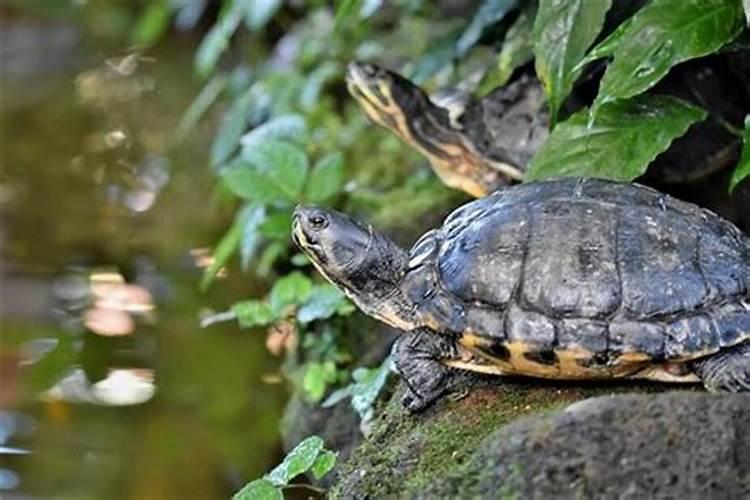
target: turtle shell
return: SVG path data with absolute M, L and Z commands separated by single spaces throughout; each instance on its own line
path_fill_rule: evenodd
M 449 216 L 442 227 L 425 235 L 411 250 L 409 270 L 404 281 L 404 294 L 413 302 L 423 324 L 435 330 L 456 334 L 465 347 L 511 372 L 540 376 L 575 378 L 624 375 L 651 363 L 682 363 L 750 339 L 750 242 L 734 225 L 712 213 L 642 186 L 591 179 L 564 179 L 506 188 L 460 208 Z

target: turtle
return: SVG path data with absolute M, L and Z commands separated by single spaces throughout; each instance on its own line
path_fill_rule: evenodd
M 462 190 L 475 197 L 484 196 L 499 187 L 521 180 L 533 156 L 549 136 L 549 114 L 542 85 L 530 71 L 521 71 L 509 84 L 498 87 L 479 100 L 470 98 L 439 100 L 430 96 L 417 85 L 399 74 L 370 63 L 353 62 L 348 65 L 346 79 L 349 92 L 372 121 L 390 130 L 429 159 L 432 167 L 446 185 Z M 704 61 L 689 63 L 675 70 L 654 88 L 654 92 L 672 95 L 711 110 L 710 118 L 693 126 L 665 152 L 654 160 L 653 168 L 649 169 L 649 181 L 657 185 L 691 182 L 737 163 L 741 142 L 728 128 L 741 126 L 745 111 L 750 105 L 750 96 L 727 70 L 731 63 L 726 57 L 717 57 L 710 65 Z M 568 114 L 578 110 L 593 99 L 585 85 L 579 84 L 567 99 L 563 111 Z M 590 80 L 597 72 L 591 69 L 583 80 Z
M 524 74 L 509 85 L 500 87 L 481 100 L 445 98 L 441 100 L 433 99 L 421 88 L 399 74 L 369 63 L 353 62 L 347 66 L 346 80 L 349 91 L 371 120 L 393 132 L 428 158 L 435 172 L 446 185 L 466 192 L 475 197 L 480 197 L 499 187 L 522 179 L 525 168 L 532 156 L 548 136 L 549 116 L 542 87 L 532 75 Z
M 293 213 L 292 239 L 325 278 L 337 286 L 365 313 L 402 331 L 391 349 L 395 366 L 408 388 L 402 403 L 411 411 L 423 410 L 447 391 L 458 369 L 491 374 L 570 380 L 628 378 L 703 384 L 710 391 L 750 392 L 750 239 L 731 223 L 712 212 L 642 185 L 590 178 L 565 178 L 509 186 L 459 207 L 445 219 L 443 225 L 422 235 L 408 252 L 373 227 L 348 215 L 316 206 L 298 206 Z

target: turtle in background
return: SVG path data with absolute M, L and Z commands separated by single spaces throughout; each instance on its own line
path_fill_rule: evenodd
M 549 119 L 542 87 L 533 76 L 525 74 L 510 84 L 499 88 L 481 100 L 449 99 L 432 99 L 423 89 L 400 75 L 372 64 L 353 62 L 348 65 L 346 79 L 348 89 L 371 120 L 388 129 L 428 158 L 435 172 L 446 185 L 466 192 L 475 197 L 480 197 L 503 185 L 521 180 L 526 166 L 535 152 L 547 138 Z
M 506 184 L 521 181 L 531 159 L 548 137 L 549 118 L 544 91 L 538 79 L 525 70 L 507 85 L 499 87 L 480 99 L 438 100 L 401 75 L 369 63 L 353 62 L 348 66 L 346 80 L 349 91 L 372 121 L 388 129 L 428 158 L 434 170 L 445 184 L 479 198 Z M 708 109 L 712 113 L 710 118 L 691 127 L 685 136 L 675 140 L 670 148 L 655 159 L 646 177 L 648 183 L 660 185 L 694 181 L 737 163 L 740 150 L 740 139 L 726 128 L 727 123 L 740 127 L 746 110 L 750 108 L 750 97 L 726 68 L 732 63 L 727 58 L 717 57 L 709 64 L 703 60 L 685 64 L 671 72 L 653 91 L 678 97 Z M 563 111 L 570 113 L 591 102 L 597 91 L 591 85 L 594 68 L 568 99 Z
M 442 226 L 423 235 L 408 252 L 370 226 L 335 211 L 309 206 L 295 209 L 292 238 L 323 276 L 343 290 L 363 312 L 403 331 L 392 349 L 395 366 L 409 388 L 403 402 L 410 411 L 422 410 L 446 392 L 454 369 L 502 375 L 520 375 L 553 379 L 595 379 L 630 378 L 672 382 L 701 382 L 711 391 L 750 392 L 750 240 L 731 223 L 706 210 L 640 185 L 601 180 L 571 178 L 506 187 L 461 207 L 449 215 Z

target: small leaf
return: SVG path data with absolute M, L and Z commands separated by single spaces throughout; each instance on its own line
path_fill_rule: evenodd
M 742 0 L 742 2 L 745 14 L 747 27 L 750 27 L 750 0 Z
M 495 24 L 504 18 L 507 13 L 517 6 L 517 0 L 484 0 L 475 13 L 471 21 L 456 43 L 456 51 L 458 56 L 464 56 L 479 40 L 485 29 Z
M 282 4 L 281 0 L 252 0 L 246 12 L 245 19 L 245 24 L 250 31 L 260 31 L 276 13 Z
M 279 313 L 288 305 L 299 305 L 305 302 L 310 295 L 313 289 L 312 281 L 306 276 L 297 270 L 280 279 L 275 283 L 270 293 L 269 298 L 270 303 L 273 310 Z
M 638 95 L 654 85 L 675 65 L 684 61 L 712 53 L 733 39 L 741 31 L 743 23 L 740 4 L 735 0 L 654 0 L 633 16 L 614 51 L 614 58 L 602 78 L 598 95 L 592 107 L 592 115 L 596 115 L 598 108 L 605 103 Z
M 182 117 L 177 127 L 176 138 L 179 142 L 183 141 L 192 130 L 201 118 L 227 87 L 228 81 L 227 75 L 223 73 L 219 73 L 210 79 L 190 105 Z
M 253 114 L 253 109 L 255 102 L 253 88 L 251 88 L 233 102 L 231 106 L 224 116 L 218 130 L 210 151 L 210 163 L 212 167 L 216 168 L 225 162 L 239 146 L 239 142 L 241 137 L 248 125 Z
M 262 173 L 278 190 L 284 193 L 284 197 L 289 201 L 297 201 L 304 185 L 309 167 L 307 157 L 302 149 L 290 143 L 274 140 L 269 140 L 255 145 L 251 148 L 243 148 L 242 158 L 255 166 L 258 172 Z
M 244 226 L 244 221 L 242 217 L 238 216 L 231 227 L 218 243 L 213 253 L 213 258 L 210 265 L 204 271 L 201 281 L 200 288 L 205 291 L 211 283 L 220 269 L 225 265 L 228 260 L 238 247 Z
M 744 145 L 740 161 L 734 172 L 730 182 L 730 192 L 734 190 L 739 183 L 750 176 L 750 115 L 747 115 L 745 119 L 745 128 L 743 138 Z
M 254 201 L 258 203 L 274 203 L 286 200 L 286 194 L 276 181 L 264 172 L 260 170 L 257 166 L 245 161 L 240 158 L 221 171 L 221 175 L 223 180 L 226 185 L 233 193 L 242 198 Z
M 232 497 L 232 500 L 283 500 L 283 494 L 272 482 L 266 479 L 260 479 L 250 482 L 245 486 Z
M 328 200 L 337 194 L 342 190 L 344 182 L 343 163 L 343 156 L 338 152 L 327 155 L 319 160 L 310 174 L 309 179 L 305 187 L 305 200 L 312 203 L 321 203 Z
M 335 18 L 335 24 L 338 28 L 342 23 L 348 22 L 352 18 L 355 11 L 354 8 L 360 0 L 336 0 L 335 5 L 336 5 L 335 9 L 336 13 Z
M 584 56 L 586 51 L 601 31 L 605 16 L 611 5 L 611 0 L 598 0 L 594 2 L 582 0 L 540 0 L 533 31 L 536 72 L 543 85 L 549 100 L 552 127 L 556 124 L 558 111 L 580 73 L 573 70 Z
M 315 462 L 324 445 L 323 440 L 317 436 L 310 436 L 302 441 L 291 451 L 287 454 L 282 463 L 273 469 L 270 473 L 266 475 L 266 479 L 276 486 L 283 486 L 289 483 L 291 479 L 309 470 Z
M 506 83 L 516 69 L 530 61 L 533 57 L 533 49 L 532 32 L 536 9 L 536 5 L 533 1 L 525 4 L 514 23 L 505 35 L 501 50 L 497 60 L 497 65 L 485 75 L 480 83 L 477 91 L 478 95 L 485 95 Z
M 322 398 L 329 383 L 335 382 L 335 365 L 331 362 L 320 363 L 318 362 L 307 363 L 302 383 L 302 388 L 309 401 L 316 402 Z
M 348 301 L 343 293 L 336 287 L 330 284 L 325 284 L 314 287 L 306 300 L 297 311 L 297 319 L 302 323 L 308 323 L 315 320 L 326 319 L 336 314 L 340 306 Z
M 252 6 L 253 2 L 249 2 L 245 0 L 230 0 L 225 3 L 225 7 L 220 18 L 209 31 L 201 42 L 195 54 L 195 66 L 197 71 L 200 76 L 206 76 L 213 70 L 224 51 L 228 48 L 230 39 L 247 13 L 248 9 Z
M 241 141 L 243 148 L 251 148 L 270 139 L 281 139 L 293 142 L 303 143 L 307 132 L 305 120 L 301 115 L 295 114 L 288 114 L 275 117 L 260 125 L 254 128 L 243 136 L 242 135 Z
M 138 20 L 134 29 L 132 37 L 132 42 L 134 45 L 149 46 L 157 42 L 162 37 L 169 27 L 172 10 L 167 0 L 156 0 L 148 4 Z
M 692 124 L 705 118 L 706 111 L 673 97 L 644 95 L 633 99 L 611 103 L 602 107 L 594 123 L 588 127 L 587 109 L 581 110 L 559 125 L 551 134 L 546 142 L 533 158 L 525 180 L 534 180 L 565 176 L 597 177 L 621 180 L 631 180 L 643 174 L 651 161 L 660 153 L 666 150 L 674 139 L 683 135 Z
M 267 238 L 288 241 L 291 232 L 292 220 L 292 214 L 289 210 L 279 211 L 268 216 L 259 229 L 260 233 Z
M 359 16 L 362 20 L 370 17 L 380 8 L 382 4 L 382 0 L 363 0 L 362 5 L 359 12 Z
M 300 93 L 299 98 L 300 107 L 305 111 L 311 112 L 317 108 L 320 104 L 320 95 L 324 85 L 330 80 L 340 75 L 340 69 L 338 64 L 332 61 L 328 61 L 321 64 L 308 76 Z
M 260 204 L 251 204 L 245 208 L 243 215 L 245 221 L 240 246 L 240 252 L 241 266 L 243 270 L 247 270 L 250 262 L 254 256 L 260 243 L 259 232 L 260 228 L 266 219 L 266 207 Z
M 264 301 L 254 300 L 248 300 L 233 304 L 231 310 L 235 315 L 239 324 L 243 328 L 251 328 L 257 326 L 265 326 L 271 324 L 278 318 L 271 305 Z
M 352 374 L 354 382 L 348 386 L 333 392 L 322 404 L 323 407 L 329 407 L 334 405 L 347 397 L 352 397 L 352 406 L 359 415 L 364 424 L 371 419 L 373 415 L 373 406 L 383 388 L 384 388 L 391 370 L 392 361 L 388 356 L 379 367 L 371 369 L 359 367 Z
M 300 252 L 293 255 L 290 260 L 293 265 L 300 267 L 309 266 L 311 263 L 309 259 L 305 254 Z
M 320 480 L 322 478 L 332 470 L 336 463 L 337 453 L 329 450 L 326 450 L 317 457 L 311 468 L 311 472 L 316 480 Z

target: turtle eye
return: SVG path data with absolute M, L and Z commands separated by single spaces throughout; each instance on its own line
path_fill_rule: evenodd
M 316 214 L 309 216 L 308 221 L 313 229 L 319 230 L 323 229 L 328 226 L 328 222 L 327 218 L 323 215 L 319 214 Z

